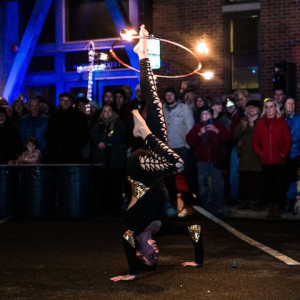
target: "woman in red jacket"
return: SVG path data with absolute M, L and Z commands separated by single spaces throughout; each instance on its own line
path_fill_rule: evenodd
M 268 213 L 267 217 L 280 217 L 279 203 L 284 199 L 281 199 L 283 195 L 284 169 L 285 160 L 289 153 L 292 143 L 291 137 L 288 125 L 281 113 L 275 99 L 268 98 L 264 101 L 264 105 L 261 119 L 257 123 L 254 133 L 252 143 L 255 154 L 258 156 L 264 173 L 266 199 L 268 206 Z

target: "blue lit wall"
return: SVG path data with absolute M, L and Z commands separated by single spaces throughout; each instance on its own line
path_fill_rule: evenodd
M 35 11 L 39 14 L 32 14 L 21 42 L 16 53 L 12 52 L 10 47 L 19 39 L 17 26 L 10 26 L 9 22 L 6 23 L 6 34 L 10 36 L 10 41 L 3 38 L 4 33 L 1 28 L 0 35 L 5 41 L 6 48 L 10 50 L 0 57 L 7 57 L 6 73 L 4 72 L 5 66 L 1 67 L 1 93 L 5 94 L 10 103 L 21 93 L 28 97 L 32 97 L 43 94 L 45 97 L 49 96 L 49 90 L 53 91 L 49 100 L 56 105 L 58 104 L 58 95 L 62 92 L 78 88 L 87 86 L 87 73 L 65 72 L 65 53 L 76 51 L 87 51 L 86 46 L 90 41 L 65 42 L 64 38 L 63 25 L 65 21 L 63 2 L 62 0 L 53 0 L 55 4 L 55 36 L 55 44 L 36 44 L 52 0 L 38 0 L 35 3 Z M 114 86 L 129 85 L 133 92 L 133 98 L 135 95 L 135 88 L 139 81 L 139 73 L 124 68 L 120 69 L 108 70 L 101 72 L 95 72 L 94 76 L 93 95 L 93 100 L 97 101 L 101 106 L 101 97 L 104 90 L 105 86 Z M 53 70 L 40 72 L 27 72 L 32 56 L 48 56 L 54 56 L 54 66 Z M 118 31 L 128 23 L 128 15 L 124 20 L 124 15 L 118 7 L 118 1 L 106 1 L 109 6 L 110 11 L 113 13 L 112 18 Z M 4 4 L 0 1 L 1 14 L 18 15 L 18 9 L 17 5 L 18 1 L 9 1 Z M 109 49 L 114 40 L 109 39 L 107 40 L 95 40 L 95 49 Z M 132 49 L 127 51 L 130 62 L 134 67 L 138 67 L 138 62 L 136 54 L 132 53 Z M 5 12 L 4 5 L 12 4 L 9 12 Z M 4 89 L 3 87 L 5 79 L 7 82 Z M 3 54 L 4 50 L 0 47 L 0 51 Z

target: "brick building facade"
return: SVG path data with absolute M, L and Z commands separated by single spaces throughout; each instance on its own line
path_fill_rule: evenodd
M 199 37 L 205 34 L 210 50 L 207 56 L 199 57 L 204 68 L 214 71 L 214 79 L 208 82 L 198 75 L 194 75 L 188 78 L 171 79 L 159 78 L 158 85 L 161 91 L 167 86 L 172 85 L 178 89 L 183 80 L 193 80 L 197 82 L 203 94 L 212 96 L 231 93 L 239 85 L 233 85 L 233 81 L 238 80 L 241 73 L 237 74 L 234 80 L 232 57 L 235 55 L 232 44 L 239 45 L 238 38 L 243 38 L 244 43 L 253 46 L 253 53 L 246 53 L 246 58 L 255 55 L 257 60 L 248 66 L 253 66 L 252 71 L 256 79 L 256 85 L 253 89 L 249 89 L 253 98 L 262 99 L 273 95 L 273 67 L 276 62 L 288 62 L 294 64 L 296 68 L 296 73 L 293 77 L 295 83 L 295 96 L 300 100 L 300 35 L 300 0 L 263 0 L 259 1 L 235 0 L 191 0 L 187 1 L 179 0 L 162 1 L 158 0 L 128 0 L 126 5 L 136 7 L 140 3 L 140 10 L 135 13 L 135 22 L 145 22 L 147 26 L 155 36 L 180 43 L 193 50 Z M 25 77 L 23 89 L 25 93 L 28 86 L 35 92 L 35 86 L 44 85 L 46 92 L 50 83 L 56 97 L 61 91 L 86 86 L 86 76 L 66 71 L 66 59 L 68 52 L 85 51 L 88 40 L 73 41 L 63 40 L 67 34 L 62 25 L 68 17 L 62 13 L 67 9 L 63 5 L 69 1 L 56 0 L 52 2 L 56 36 L 54 44 L 39 45 L 32 56 L 42 56 L 53 57 L 55 67 L 51 72 L 29 73 Z M 167 62 L 176 74 L 188 73 L 195 68 L 195 61 L 192 56 L 182 52 L 179 48 L 162 43 L 162 61 Z M 94 93 L 99 101 L 101 97 L 101 93 L 106 85 L 116 86 L 124 83 L 134 87 L 138 79 L 135 74 L 119 70 L 113 70 L 113 76 L 109 73 L 94 75 L 98 90 Z M 3 91 L 5 82 L 9 73 L 8 63 L 13 61 L 12 57 L 18 53 L 8 53 L 11 48 L 12 39 L 5 38 L 5 28 L 3 25 L 0 30 L 1 43 L 0 48 L 0 95 Z M 255 18 L 256 36 L 250 34 L 254 27 L 245 31 L 239 30 L 238 25 L 232 21 L 241 16 L 247 16 L 250 20 Z M 1 1 L 0 8 L 0 15 L 7 27 L 9 19 L 5 18 L 8 11 L 4 4 L 13 6 L 16 1 Z M 114 39 L 104 39 L 99 36 L 95 43 L 96 47 L 108 50 Z M 233 43 L 231 35 L 234 30 L 240 34 Z M 115 1 L 98 1 L 104 5 Z M 79 0 L 84 5 L 88 6 L 88 1 Z M 109 77 L 119 78 L 112 82 Z M 10 44 L 3 47 L 8 39 Z M 36 90 L 41 91 L 42 86 Z
M 215 72 L 215 76 L 214 80 L 206 82 L 197 76 L 193 78 L 198 81 L 203 92 L 211 95 L 216 94 L 225 94 L 231 92 L 229 81 L 230 66 L 227 59 L 226 39 L 228 35 L 226 32 L 226 7 L 231 5 L 224 5 L 224 0 L 199 1 L 195 0 L 185 1 L 176 0 L 162 1 L 156 0 L 153 5 L 153 30 L 156 36 L 165 38 L 177 41 L 191 48 L 199 35 L 205 33 L 209 41 L 212 54 L 206 58 L 201 59 L 204 66 L 213 66 Z M 273 64 L 279 62 L 290 62 L 296 64 L 296 98 L 300 99 L 300 86 L 299 82 L 300 74 L 300 24 L 299 20 L 300 14 L 300 1 L 286 0 L 262 0 L 258 2 L 260 8 L 255 11 L 259 16 L 258 35 L 259 77 L 259 93 L 262 99 L 273 95 Z M 236 11 L 230 12 L 231 15 L 245 13 L 243 5 L 240 5 L 241 11 Z M 177 87 L 180 83 L 179 79 L 176 83 Z M 165 80 L 160 81 L 165 85 Z

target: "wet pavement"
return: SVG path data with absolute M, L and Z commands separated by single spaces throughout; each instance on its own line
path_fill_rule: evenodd
M 290 266 L 241 240 L 214 222 L 199 214 L 185 219 L 173 219 L 174 224 L 184 226 L 190 222 L 202 224 L 205 254 L 205 260 L 203 268 L 182 268 L 181 262 L 193 259 L 193 251 L 190 238 L 183 234 L 161 235 L 156 238 L 161 252 L 159 265 L 155 271 L 140 273 L 138 279 L 132 282 L 110 282 L 109 277 L 121 274 L 126 274 L 127 266 L 119 235 L 120 218 L 103 218 L 84 220 L 31 220 L 11 219 L 0 224 L 0 299 L 154 299 L 300 299 L 300 266 Z M 252 238 L 300 262 L 300 220 L 279 220 L 224 218 L 225 222 Z M 234 260 L 236 268 L 232 268 Z

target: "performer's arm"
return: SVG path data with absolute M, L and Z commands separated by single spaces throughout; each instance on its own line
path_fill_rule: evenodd
M 189 228 L 194 227 L 199 228 L 199 235 L 195 234 L 195 231 L 193 232 L 190 231 L 190 235 L 193 240 L 193 244 L 194 250 L 195 260 L 193 261 L 187 261 L 182 263 L 183 268 L 184 267 L 188 266 L 195 267 L 199 267 L 203 265 L 204 254 L 203 251 L 203 242 L 202 238 L 201 227 L 198 225 L 193 225 Z

